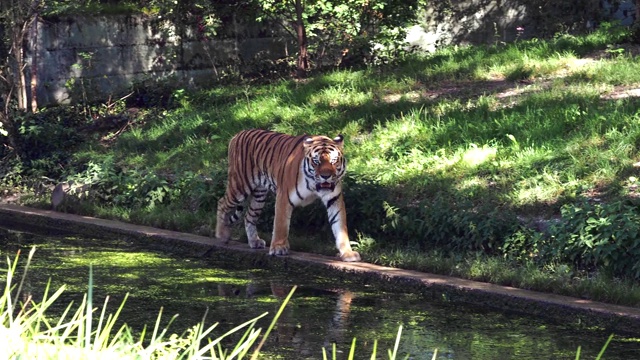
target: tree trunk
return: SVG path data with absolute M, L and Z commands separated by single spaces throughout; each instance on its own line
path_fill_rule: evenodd
M 32 78 L 28 80 L 24 72 L 27 65 L 25 61 L 25 40 L 28 36 L 33 34 L 32 21 L 37 18 L 41 7 L 41 0 L 28 0 L 12 1 L 0 0 L 0 10 L 3 14 L 2 23 L 3 30 L 0 48 L 0 82 L 0 100 L 4 105 L 0 112 L 0 133 L 2 137 L 2 145 L 10 148 L 15 156 L 22 157 L 23 153 L 21 146 L 20 135 L 15 124 L 16 114 L 37 109 L 37 104 L 35 94 L 32 98 L 32 105 L 28 104 L 28 91 L 27 87 L 30 82 L 34 91 L 37 84 L 35 80 L 36 73 L 32 71 Z M 14 108 L 12 99 L 17 99 L 17 109 Z M 33 65 L 35 69 L 36 57 Z
M 299 47 L 299 51 L 297 65 L 297 77 L 304 78 L 308 69 L 308 59 L 307 46 L 306 31 L 302 15 L 303 11 L 301 0 L 296 0 L 295 4 L 296 10 L 296 26 L 297 38 Z
M 27 111 L 30 109 L 28 102 L 27 88 L 29 83 L 35 81 L 36 74 L 32 71 L 32 78 L 28 82 L 25 73 L 25 69 L 27 65 L 25 58 L 25 45 L 24 43 L 28 36 L 34 36 L 33 22 L 37 22 L 41 5 L 40 0 L 33 0 L 28 7 L 24 7 L 26 3 L 20 5 L 24 6 L 22 14 L 20 8 L 15 8 L 16 14 L 9 29 L 10 44 L 12 60 L 10 60 L 9 68 L 12 74 L 12 82 L 10 86 L 16 89 L 15 93 L 19 109 Z M 35 53 L 38 49 L 34 49 L 34 66 L 36 59 Z M 34 106 L 37 108 L 36 104 L 32 103 L 32 110 Z
M 32 53 L 31 74 L 30 72 L 31 80 L 30 84 L 31 90 L 31 112 L 35 113 L 37 110 L 37 72 L 38 46 L 38 20 L 39 16 L 36 12 L 33 22 L 33 26 L 31 27 L 30 38 L 32 46 Z
M 12 42 L 11 49 L 13 57 L 13 63 L 11 71 L 13 72 L 13 85 L 16 89 L 16 96 L 18 104 L 18 108 L 22 110 L 27 110 L 26 86 L 24 72 L 23 50 L 22 43 L 24 39 L 23 32 L 21 26 L 16 25 L 11 35 Z

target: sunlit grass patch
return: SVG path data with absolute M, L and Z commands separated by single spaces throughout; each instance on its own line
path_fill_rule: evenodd
M 480 147 L 478 145 L 471 143 L 469 147 L 461 156 L 460 162 L 464 166 L 469 168 L 473 168 L 478 166 L 489 161 L 494 160 L 497 152 L 497 148 L 487 145 Z
M 588 63 L 572 72 L 568 77 L 573 81 L 592 82 L 599 82 L 614 85 L 631 85 L 640 84 L 640 61 L 637 57 L 627 56 L 619 56 L 613 59 L 602 59 Z
M 326 88 L 311 96 L 308 101 L 311 104 L 322 106 L 334 107 L 345 106 L 359 106 L 364 104 L 372 99 L 372 95 L 370 93 L 357 91 L 338 85 Z
M 514 56 L 513 61 L 504 61 L 488 65 L 488 68 L 478 72 L 478 78 L 495 79 L 505 79 L 510 81 L 531 80 L 538 78 L 547 78 L 559 76 L 575 70 L 576 59 L 575 55 L 571 53 L 556 53 L 549 56 L 538 56 L 525 51 L 521 56 Z
M 560 197 L 566 195 L 577 187 L 578 183 L 570 183 L 561 181 L 557 174 L 543 170 L 539 175 L 518 181 L 513 188 L 513 195 L 511 199 L 514 205 L 520 206 L 525 205 L 530 205 L 538 203 L 547 204 L 552 204 Z M 575 192 L 569 194 L 575 196 Z

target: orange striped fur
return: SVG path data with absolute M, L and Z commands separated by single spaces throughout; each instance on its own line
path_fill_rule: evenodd
M 274 192 L 276 196 L 274 225 L 269 254 L 274 255 L 287 255 L 289 250 L 288 235 L 291 215 L 294 207 L 307 205 L 319 198 L 325 206 L 340 258 L 345 261 L 360 261 L 360 255 L 351 249 L 347 231 L 346 216 L 341 181 L 346 171 L 346 163 L 342 151 L 344 138 L 340 135 L 334 139 L 324 136 L 293 136 L 265 130 L 254 129 L 239 132 L 230 141 L 228 154 L 229 158 L 228 181 L 225 195 L 218 202 L 217 214 L 216 237 L 228 241 L 230 237 L 230 227 L 240 216 L 243 210 L 242 204 L 248 201 L 249 205 L 244 218 L 246 232 L 250 248 L 264 248 L 267 244 L 258 236 L 256 225 L 269 191 Z

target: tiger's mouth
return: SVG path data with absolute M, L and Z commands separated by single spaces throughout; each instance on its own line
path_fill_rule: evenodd
M 335 188 L 335 183 L 325 182 L 321 182 L 323 183 L 316 183 L 316 190 L 319 191 L 326 190 L 333 191 Z

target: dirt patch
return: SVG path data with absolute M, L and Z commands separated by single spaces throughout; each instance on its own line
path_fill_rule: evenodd
M 417 89 L 406 93 L 389 93 L 381 97 L 381 102 L 388 103 L 395 103 L 402 100 L 415 103 L 419 102 L 440 100 L 445 99 L 468 99 L 483 95 L 505 92 L 516 88 L 518 84 L 516 83 L 504 80 L 494 80 L 490 81 L 476 81 L 440 82 L 437 88 L 426 87 Z
M 464 80 L 458 81 L 439 81 L 437 87 L 431 87 L 426 84 L 416 84 L 415 90 L 405 93 L 391 93 L 383 95 L 379 100 L 384 103 L 395 103 L 399 101 L 406 101 L 415 103 L 429 101 L 438 101 L 446 99 L 470 100 L 481 96 L 494 95 L 499 101 L 499 106 L 507 107 L 516 104 L 520 96 L 526 93 L 550 87 L 555 79 L 560 79 L 571 75 L 603 60 L 611 59 L 622 54 L 629 56 L 640 56 L 640 45 L 630 44 L 620 44 L 614 48 L 595 51 L 581 58 L 570 60 L 554 73 L 544 77 L 524 79 L 512 81 L 501 78 L 479 81 Z M 634 97 L 640 97 L 640 88 L 632 85 L 615 86 L 613 90 L 603 89 L 601 99 L 606 100 L 613 100 Z

